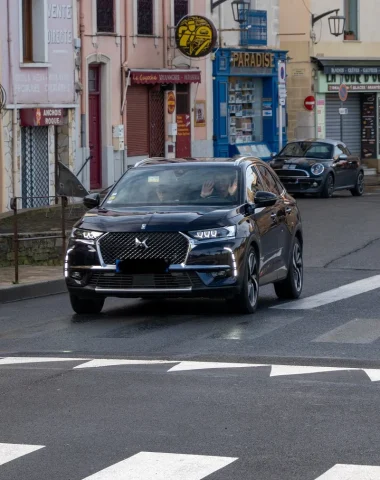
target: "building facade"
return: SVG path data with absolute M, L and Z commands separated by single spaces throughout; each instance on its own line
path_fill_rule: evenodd
M 0 16 L 1 70 L 0 75 L 3 103 L 0 115 L 0 172 L 0 211 L 8 210 L 11 197 L 24 197 L 18 206 L 27 208 L 49 203 L 48 196 L 55 196 L 57 184 L 58 161 L 73 169 L 76 155 L 76 124 L 75 57 L 76 6 L 74 0 L 0 0 L 0 10 L 5 13 Z
M 218 47 L 213 56 L 214 114 L 214 155 L 224 157 L 236 154 L 252 154 L 268 160 L 272 152 L 278 151 L 280 142 L 280 125 L 282 125 L 282 142 L 287 142 L 286 129 L 285 96 L 281 106 L 279 100 L 279 89 L 286 93 L 285 62 L 287 53 L 281 49 L 278 35 L 279 23 L 279 0 L 264 1 L 252 0 L 241 25 L 234 20 L 230 2 L 224 3 L 210 14 L 217 28 L 219 36 Z
M 375 0 L 360 1 L 356 0 L 281 0 L 281 26 L 280 31 L 281 45 L 289 51 L 288 82 L 289 137 L 293 139 L 310 136 L 334 138 L 345 142 L 352 153 L 359 155 L 367 165 L 380 171 L 380 146 L 379 123 L 380 101 L 380 58 L 379 54 L 380 38 L 377 23 L 377 16 L 380 12 L 380 4 Z M 346 19 L 344 35 L 336 37 L 330 34 L 327 17 L 321 20 L 314 26 L 310 36 L 311 12 L 317 15 L 333 9 L 338 7 Z M 343 103 L 339 100 L 339 87 L 343 82 L 348 88 L 347 100 Z M 316 104 L 314 111 L 307 111 L 304 103 L 307 96 L 314 96 Z

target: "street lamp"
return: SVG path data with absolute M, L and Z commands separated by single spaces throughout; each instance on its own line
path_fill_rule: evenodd
M 250 3 L 246 1 L 240 0 L 234 0 L 231 4 L 233 15 L 234 20 L 239 23 L 244 23 L 247 17 L 246 14 L 249 11 L 250 7 Z M 228 0 L 211 0 L 211 13 L 212 13 L 214 9 L 227 1 Z
M 338 15 L 339 9 L 335 9 L 324 13 L 317 16 L 313 14 L 312 17 L 312 27 L 314 27 L 315 23 L 325 17 L 335 12 L 335 16 L 330 16 L 328 20 L 329 22 L 330 33 L 337 37 L 343 35 L 344 31 L 345 23 L 346 20 L 344 16 Z
M 247 12 L 248 12 L 250 8 L 250 4 L 248 2 L 244 1 L 234 0 L 231 5 L 232 8 L 234 21 L 239 23 L 243 23 L 246 21 L 247 17 Z

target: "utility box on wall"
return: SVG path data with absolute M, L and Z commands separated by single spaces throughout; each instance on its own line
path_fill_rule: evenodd
M 115 151 L 119 151 L 124 150 L 125 146 L 124 141 L 124 125 L 120 124 L 122 125 L 117 125 L 113 126 L 113 147 Z

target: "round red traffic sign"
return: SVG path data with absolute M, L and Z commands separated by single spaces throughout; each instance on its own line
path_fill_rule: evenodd
M 341 84 L 339 88 L 339 97 L 342 102 L 344 102 L 347 100 L 348 94 L 348 88 L 346 84 Z
M 313 96 L 309 96 L 305 98 L 304 104 L 305 108 L 310 111 L 313 111 L 315 107 L 315 97 Z

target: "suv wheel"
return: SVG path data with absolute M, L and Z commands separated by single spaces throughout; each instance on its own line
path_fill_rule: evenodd
M 364 174 L 361 170 L 358 175 L 357 178 L 356 183 L 354 188 L 350 190 L 352 195 L 355 196 L 362 196 L 364 192 Z
M 278 298 L 283 300 L 290 299 L 298 299 L 302 293 L 303 283 L 303 258 L 302 247 L 300 241 L 296 238 L 295 238 L 288 274 L 285 280 L 274 284 L 275 291 Z
M 258 257 L 254 249 L 251 247 L 248 253 L 244 271 L 241 292 L 227 302 L 232 305 L 241 313 L 246 314 L 254 313 L 257 309 L 259 294 L 259 266 Z
M 91 299 L 92 298 L 85 299 L 77 297 L 76 295 L 70 294 L 70 299 L 71 305 L 75 313 L 80 314 L 97 314 L 101 312 L 104 305 L 105 299 L 101 298 Z

